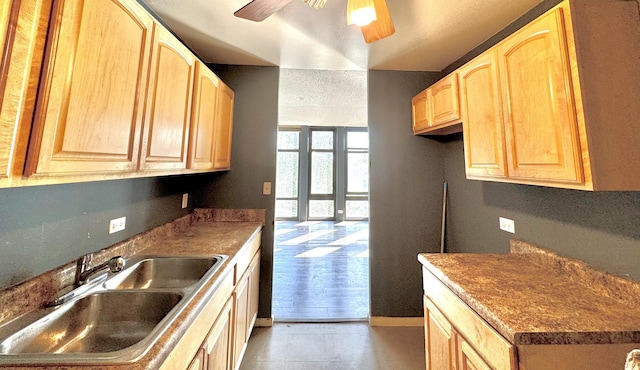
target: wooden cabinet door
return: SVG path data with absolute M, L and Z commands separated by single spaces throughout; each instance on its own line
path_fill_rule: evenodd
M 424 90 L 412 98 L 412 128 L 414 134 L 421 133 L 428 129 L 430 125 L 429 122 L 429 113 L 428 94 L 428 90 Z
M 426 364 L 427 370 L 455 370 L 457 365 L 456 334 L 451 324 L 430 301 L 428 298 L 424 297 L 425 341 Z
M 0 101 L 2 104 L 0 107 L 0 117 L 4 118 L 1 114 L 5 109 L 4 95 L 6 90 L 5 86 L 8 78 L 6 71 L 9 66 L 9 59 L 11 55 L 9 48 L 10 44 L 6 43 L 9 32 L 9 22 L 12 11 L 12 1 L 4 1 L 0 6 L 0 45 L 3 49 L 3 52 L 0 56 Z M 0 179 L 8 177 L 10 173 L 10 161 L 12 153 L 13 143 L 13 122 L 6 122 L 3 118 L 0 122 Z
M 431 118 L 429 122 L 430 126 L 437 126 L 455 122 L 460 122 L 461 117 L 460 114 L 459 95 L 458 82 L 458 73 L 454 72 L 436 83 L 429 88 L 429 101 Z
M 3 1 L 0 5 L 0 46 L 3 51 L 0 55 L 0 187 L 10 186 L 9 178 L 17 179 L 22 176 L 31 127 L 32 119 L 39 82 L 39 74 L 43 55 L 49 16 L 51 9 L 51 0 L 40 1 Z
M 247 329 L 249 322 L 248 314 L 249 294 L 249 274 L 246 274 L 238 283 L 234 292 L 234 318 L 235 322 L 234 337 L 234 355 L 233 359 L 234 366 L 240 362 L 245 349 L 245 345 L 248 339 L 247 333 Z
M 26 168 L 26 175 L 41 174 L 63 175 L 67 174 L 133 172 L 137 167 L 146 88 L 154 22 L 152 17 L 133 0 L 102 0 L 98 1 L 58 0 L 54 5 L 47 47 L 46 64 L 43 71 Z
M 501 84 L 503 98 L 507 156 L 509 177 L 513 179 L 524 179 L 555 182 L 582 183 L 583 177 L 581 155 L 572 88 L 570 80 L 570 66 L 567 54 L 567 42 L 565 37 L 562 9 L 556 9 L 533 22 L 507 39 L 498 47 Z
M 187 168 L 199 170 L 204 170 L 213 169 L 215 149 L 214 143 L 214 132 L 217 101 L 220 81 L 218 77 L 202 63 L 198 61 L 196 65 L 193 102 L 191 121 L 191 132 L 189 164 Z
M 219 170 L 230 169 L 231 159 L 232 130 L 233 124 L 234 92 L 227 85 L 221 82 L 218 97 L 216 119 L 216 124 L 214 132 L 215 140 L 215 153 L 214 168 Z
M 461 370 L 493 370 L 476 352 L 467 342 L 461 339 L 458 344 L 459 352 L 459 356 L 460 363 L 458 369 Z
M 208 335 L 205 344 L 207 370 L 233 370 L 232 359 L 232 321 L 233 317 L 232 312 L 233 303 L 230 298 L 222 310 Z
M 11 1 L 7 1 L 0 4 L 0 44 L 5 50 L 8 46 L 5 42 L 9 33 L 9 29 L 8 29 L 11 10 L 13 2 Z
M 183 44 L 168 31 L 158 26 L 155 38 L 145 124 L 140 163 L 140 168 L 144 170 L 167 170 L 186 169 L 187 163 L 187 155 L 191 117 L 191 107 L 193 88 L 193 82 L 196 58 Z
M 506 167 L 503 118 L 496 55 L 495 50 L 481 55 L 459 70 L 461 110 L 463 123 L 465 164 L 467 177 L 506 177 Z
M 196 355 L 192 361 L 187 368 L 187 370 L 205 370 L 205 363 L 204 358 L 205 354 L 204 353 L 204 349 L 200 348 L 202 349 L 199 349 Z
M 259 296 L 260 274 L 260 250 L 258 252 L 251 263 L 249 270 L 249 302 L 248 307 L 247 340 L 249 336 L 257 318 L 259 307 Z

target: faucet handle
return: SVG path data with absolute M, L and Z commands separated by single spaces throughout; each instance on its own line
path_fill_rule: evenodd
M 89 254 L 84 255 L 78 259 L 78 266 L 83 270 L 87 270 L 91 268 L 93 258 L 93 254 L 91 253 Z
M 111 258 L 108 263 L 109 268 L 112 273 L 118 272 L 122 271 L 126 263 L 125 259 L 121 256 L 118 256 Z

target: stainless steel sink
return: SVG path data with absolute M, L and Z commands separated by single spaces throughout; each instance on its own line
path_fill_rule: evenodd
M 138 289 L 161 288 L 183 288 L 191 286 L 197 283 L 212 267 L 221 263 L 223 258 L 219 256 L 211 257 L 169 257 L 159 256 L 157 257 L 145 257 L 131 266 L 107 281 L 104 286 L 110 289 Z
M 226 256 L 204 257 L 186 257 L 142 256 L 128 261 L 124 270 L 108 276 L 106 280 L 99 278 L 70 293 L 70 298 L 59 305 L 30 312 L 0 327 L 0 365 L 7 364 L 112 364 L 133 362 L 143 356 L 188 304 L 194 296 L 221 265 Z
M 0 353 L 6 354 L 51 353 L 55 354 L 66 353 L 97 353 L 118 351 L 138 343 L 151 333 L 156 326 L 182 299 L 183 295 L 177 292 L 158 292 L 111 291 L 94 293 L 74 301 L 18 331 L 0 344 Z

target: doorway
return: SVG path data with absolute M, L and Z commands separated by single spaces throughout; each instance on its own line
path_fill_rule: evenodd
M 367 320 L 369 312 L 368 197 L 369 165 L 368 148 L 368 132 L 363 128 L 325 127 L 282 128 L 278 133 L 278 157 L 276 181 L 276 214 L 274 260 L 273 307 L 275 321 L 338 321 Z

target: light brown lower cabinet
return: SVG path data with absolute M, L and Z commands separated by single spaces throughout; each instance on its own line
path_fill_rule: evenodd
M 205 353 L 203 348 L 199 349 L 196 356 L 192 361 L 188 367 L 187 370 L 204 370 L 205 368 Z
M 260 244 L 261 236 L 259 234 L 243 248 L 235 259 L 235 265 L 223 276 L 216 291 L 209 299 L 200 313 L 195 319 L 161 366 L 161 370 L 185 369 L 190 370 L 231 370 L 239 368 L 249 338 L 256 320 L 258 311 L 258 304 L 260 252 Z
M 473 347 L 463 340 L 458 337 L 459 341 L 458 347 L 459 369 L 462 370 L 490 370 L 492 369 L 476 352 Z
M 424 300 L 424 316 L 426 365 L 428 370 L 451 370 L 456 369 L 456 340 L 457 334 L 450 323 L 437 309 L 425 295 Z
M 435 276 L 423 268 L 425 347 L 427 370 L 560 370 L 587 369 L 610 370 L 622 369 L 627 353 L 637 347 L 636 343 L 594 344 L 512 344 L 464 302 Z
M 490 370 L 493 368 L 488 365 L 476 351 L 455 329 L 452 325 L 430 300 L 425 295 L 424 300 L 425 328 L 425 348 L 427 369 L 432 370 Z
M 431 370 L 450 369 L 450 370 L 469 369 L 480 370 L 484 369 L 507 370 L 518 370 L 518 365 L 516 357 L 516 347 L 510 343 L 432 274 L 423 268 L 423 275 L 425 326 L 426 369 Z
M 258 251 L 252 260 L 247 270 L 237 283 L 234 295 L 235 328 L 234 335 L 234 367 L 238 368 L 246 349 L 251 332 L 256 320 L 258 311 L 258 295 L 259 273 L 260 250 Z
M 206 340 L 204 346 L 204 351 L 206 355 L 206 370 L 229 370 L 233 369 L 232 352 L 232 347 L 231 345 L 233 337 L 232 325 L 233 321 L 233 300 L 230 298 L 225 305 L 217 319 Z

